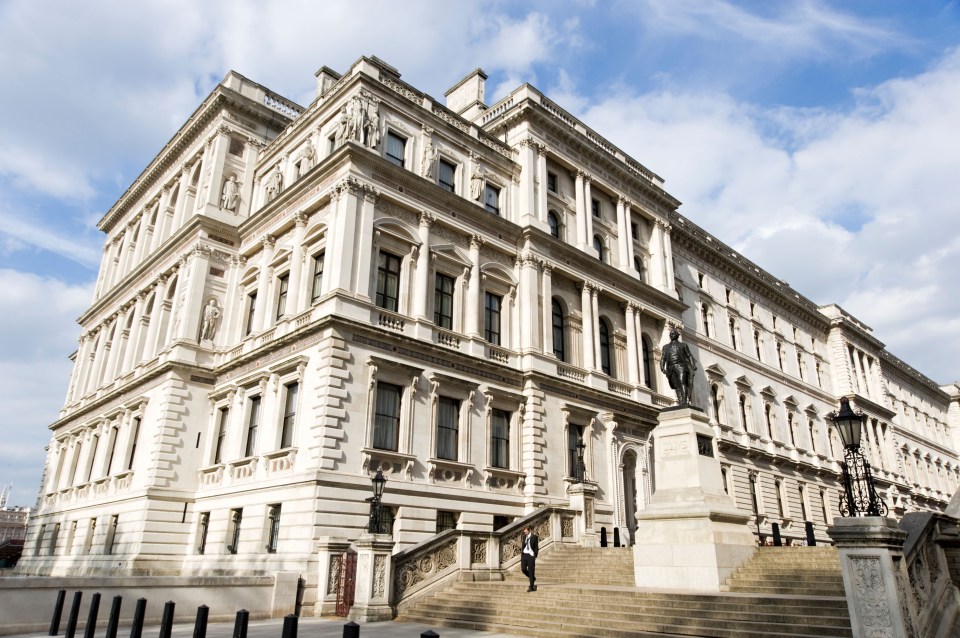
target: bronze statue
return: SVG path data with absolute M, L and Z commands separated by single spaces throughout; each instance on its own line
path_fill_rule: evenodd
M 696 360 L 695 360 L 686 344 L 678 340 L 680 334 L 677 328 L 670 328 L 670 343 L 663 347 L 660 365 L 661 370 L 668 378 L 670 387 L 676 391 L 679 406 L 688 406 L 690 402 L 693 372 L 697 370 Z

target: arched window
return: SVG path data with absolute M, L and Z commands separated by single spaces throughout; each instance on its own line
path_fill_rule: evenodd
M 560 225 L 559 220 L 557 214 L 553 211 L 549 211 L 547 217 L 547 222 L 550 230 L 550 234 L 554 237 L 560 239 Z
M 599 332 L 600 358 L 601 368 L 604 373 L 612 376 L 611 359 L 611 348 L 609 327 L 605 319 L 600 318 L 598 328 Z
M 711 337 L 710 324 L 710 316 L 708 304 L 704 302 L 701 305 L 701 316 L 703 332 L 704 336 Z
M 653 386 L 652 381 L 653 377 L 652 372 L 652 349 L 649 339 L 645 334 L 641 338 L 642 361 L 643 369 L 643 382 L 646 387 L 652 389 Z
M 599 235 L 595 235 L 593 241 L 593 246 L 597 253 L 598 258 L 602 261 L 606 263 L 607 257 L 604 244 L 602 239 Z
M 782 520 L 785 516 L 785 510 L 783 496 L 783 491 L 782 482 L 779 478 L 775 482 L 775 487 L 777 499 L 778 511 L 780 517 Z
M 813 419 L 808 419 L 808 429 L 810 441 L 810 452 L 817 453 L 815 424 Z
M 774 440 L 773 427 L 772 413 L 772 409 L 771 404 L 765 402 L 764 409 L 764 415 L 767 431 L 768 436 L 770 440 Z
M 728 323 L 730 336 L 730 345 L 735 349 L 739 349 L 737 337 L 737 329 L 736 322 L 734 318 L 730 318 Z
M 642 282 L 645 278 L 645 273 L 642 260 L 640 257 L 634 257 L 634 266 L 635 270 L 638 274 Z
M 559 361 L 567 362 L 566 354 L 564 332 L 564 314 L 562 306 L 558 300 L 554 298 L 551 303 L 552 315 L 553 354 Z
M 794 417 L 791 411 L 788 415 L 787 422 L 790 435 L 790 442 L 792 446 L 796 447 L 796 437 Z
M 747 412 L 747 407 L 746 396 L 741 393 L 738 398 L 740 416 L 741 426 L 744 431 L 749 431 L 748 425 Z
M 718 384 L 711 384 L 711 401 L 717 423 L 722 423 L 721 414 L 721 404 Z

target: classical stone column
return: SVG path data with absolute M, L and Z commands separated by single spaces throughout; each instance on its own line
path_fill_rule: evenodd
M 543 354 L 552 355 L 554 350 L 552 316 L 552 266 L 545 262 L 541 262 L 542 271 L 541 276 L 542 316 Z
M 187 204 L 190 181 L 191 165 L 188 161 L 182 168 L 179 183 L 178 195 L 174 210 L 173 220 L 167 236 L 174 234 L 181 226 L 185 215 L 184 211 Z
M 589 203 L 585 201 L 585 190 L 584 186 L 585 176 L 583 172 L 578 170 L 575 175 L 575 192 L 576 214 L 577 241 L 581 250 L 586 250 L 590 245 L 590 241 L 588 238 L 586 221 L 590 214 L 589 207 Z
M 431 256 L 430 245 L 430 230 L 434 222 L 434 216 L 426 211 L 422 211 L 420 216 L 418 232 L 420 241 L 419 251 L 417 255 L 415 290 L 413 301 L 413 316 L 427 321 L 427 301 L 429 293 L 429 281 Z
M 351 179 L 345 179 L 336 185 L 332 194 L 336 196 L 330 227 L 329 237 L 336 238 L 333 242 L 327 245 L 327 258 L 325 262 L 325 271 L 329 268 L 330 274 L 329 282 L 332 290 L 351 291 L 357 228 L 357 218 L 360 213 L 359 199 L 362 184 Z
M 664 257 L 666 278 L 665 285 L 665 290 L 673 291 L 675 287 L 675 274 L 673 268 L 671 234 L 672 228 L 669 224 L 665 224 L 663 236 L 664 248 Z
M 376 201 L 379 194 L 374 188 L 369 187 L 364 190 L 361 212 L 356 230 L 357 234 L 354 251 L 356 256 L 355 277 L 356 294 L 370 299 L 370 273 L 374 268 L 372 264 L 374 236 L 373 226 L 374 222 Z M 322 290 L 326 291 L 327 281 L 322 281 L 323 286 Z M 329 269 L 325 269 L 324 277 Z
M 528 137 L 520 142 L 521 184 L 519 189 L 519 211 L 521 216 L 527 216 L 536 217 L 536 181 L 539 176 L 542 188 L 543 174 L 537 175 L 535 170 L 537 166 L 536 153 L 536 143 Z
M 539 220 L 545 224 L 547 221 L 548 208 L 547 199 L 547 182 L 548 176 L 546 158 L 546 147 L 542 145 L 537 145 L 537 174 L 539 178 L 540 187 L 537 192 L 537 211 Z
M 393 614 L 390 602 L 392 590 L 391 570 L 393 542 L 389 535 L 364 533 L 355 542 L 357 554 L 356 586 L 354 604 L 349 613 L 349 619 L 360 623 L 392 620 Z
M 291 316 L 299 314 L 305 307 L 304 298 L 306 293 L 305 287 L 301 285 L 305 263 L 303 248 L 303 237 L 307 221 L 306 215 L 299 212 L 294 214 L 295 226 L 292 238 L 292 245 L 288 291 L 289 297 L 286 314 Z
M 584 245 L 587 252 L 593 255 L 593 225 L 592 200 L 591 177 L 587 174 L 584 178 L 584 183 L 583 187 L 584 191 L 585 215 L 584 217 L 585 233 Z
M 480 338 L 480 320 L 482 304 L 482 279 L 480 271 L 480 249 L 483 243 L 483 238 L 476 234 L 471 236 L 469 253 L 471 266 L 466 317 L 466 332 L 468 336 Z
M 275 238 L 268 235 L 261 240 L 261 251 L 258 275 L 256 306 L 254 310 L 253 327 L 252 332 L 261 332 L 267 325 L 267 308 L 270 302 L 269 293 L 270 278 L 272 271 L 271 263 L 273 258 L 275 246 Z
M 143 360 L 147 361 L 153 358 L 158 349 L 159 330 L 163 315 L 163 305 L 165 301 L 166 292 L 169 279 L 165 276 L 161 276 L 158 281 L 154 286 L 155 291 L 150 319 L 144 345 Z
M 621 270 L 629 273 L 632 269 L 632 261 L 630 258 L 630 245 L 632 242 L 630 236 L 630 228 L 627 217 L 627 204 L 624 196 L 619 196 L 617 202 L 616 211 L 618 234 L 618 250 L 619 266 Z
M 632 206 L 628 199 L 624 204 L 625 208 L 625 221 L 627 253 L 626 262 L 627 265 L 626 270 L 635 276 L 640 278 L 640 274 L 634 267 L 635 256 L 634 247 L 634 240 L 632 232 L 633 225 L 632 220 Z
M 249 137 L 244 147 L 244 156 L 243 154 L 244 167 L 240 189 L 240 201 L 237 207 L 237 213 L 242 216 L 249 216 L 255 209 L 253 200 L 255 179 L 255 171 L 260 152 L 265 146 L 260 140 Z
M 213 145 L 210 155 L 211 166 L 209 172 L 209 183 L 204 204 L 211 207 L 215 210 L 219 210 L 220 198 L 223 185 L 223 177 L 226 157 L 230 144 L 230 128 L 221 123 L 217 130 L 217 134 L 213 140 Z
M 108 241 L 103 247 L 98 277 L 94 294 L 94 299 L 98 299 L 109 287 L 109 262 L 110 244 Z
M 634 302 L 627 302 L 626 309 L 625 322 L 627 330 L 627 376 L 629 383 L 636 386 L 640 384 L 639 372 L 638 349 L 638 338 L 636 320 L 636 313 L 640 310 Z
M 89 350 L 92 344 L 92 338 L 88 332 L 84 332 L 81 337 L 77 355 L 75 359 L 71 383 L 71 390 L 68 399 L 70 401 L 76 401 L 83 397 L 85 388 L 86 376 L 89 370 Z
M 600 346 L 599 321 L 599 312 L 598 305 L 599 289 L 595 286 L 591 286 L 591 323 L 594 341 L 593 346 L 594 357 L 593 355 L 595 370 L 601 371 L 602 362 Z M 612 331 L 608 336 L 611 345 L 613 336 Z
M 521 257 L 518 298 L 519 302 L 518 322 L 519 334 L 519 346 L 522 352 L 539 347 L 538 312 L 539 308 L 538 297 L 538 262 L 532 253 L 524 253 Z M 512 343 L 516 344 L 518 340 L 514 338 Z
M 583 328 L 583 367 L 591 371 L 595 369 L 594 330 L 592 293 L 593 287 L 589 282 L 584 282 L 581 291 L 581 308 Z

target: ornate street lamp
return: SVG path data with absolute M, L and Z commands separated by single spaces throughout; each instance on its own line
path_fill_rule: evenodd
M 372 534 L 378 534 L 382 533 L 382 496 L 387 479 L 383 476 L 382 471 L 378 469 L 374 477 L 371 479 L 373 492 L 373 496 L 366 499 L 371 505 L 369 521 L 367 531 Z
M 586 447 L 581 438 L 581 440 L 576 444 L 577 465 L 575 475 L 575 483 L 583 483 L 585 480 L 585 472 L 584 455 Z
M 887 512 L 886 504 L 878 497 L 874 484 L 870 465 L 860 450 L 861 433 L 866 416 L 860 411 L 855 412 L 851 409 L 848 398 L 842 397 L 840 401 L 841 406 L 839 411 L 828 413 L 827 418 L 836 426 L 844 447 L 844 461 L 840 463 L 843 472 L 844 494 L 841 498 L 839 506 L 840 513 L 846 517 L 869 516 L 885 516 Z

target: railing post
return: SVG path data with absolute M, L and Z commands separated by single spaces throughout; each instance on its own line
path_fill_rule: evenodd
M 233 638 L 246 638 L 249 618 L 249 611 L 242 609 L 236 613 L 235 628 L 234 626 Z
M 206 633 L 208 620 L 209 610 L 208 606 L 204 605 L 198 606 L 195 624 L 193 638 L 206 638 Z
M 141 638 L 143 627 L 146 608 L 147 603 L 147 599 L 143 598 L 139 598 L 136 604 L 133 621 L 131 628 L 130 638 Z
M 65 601 L 65 597 L 66 591 L 62 589 L 58 591 L 54 610 L 49 629 L 48 636 L 56 636 L 59 632 L 59 628 L 61 620 L 63 608 Z
M 98 613 L 101 594 L 98 592 L 93 594 L 88 615 L 87 623 L 84 632 L 84 638 L 94 638 Z
M 82 592 L 76 591 L 74 596 L 69 615 L 65 634 L 67 638 L 74 638 L 76 630 L 82 597 Z
M 122 596 L 118 595 L 113 597 L 113 599 L 105 638 L 116 638 L 119 624 L 119 618 L 122 602 Z
M 297 638 L 298 624 L 298 617 L 293 614 L 288 614 L 284 619 L 282 633 L 282 638 Z
M 343 627 L 342 638 L 360 638 L 360 626 L 356 623 L 352 621 L 348 621 Z
M 159 637 L 160 638 L 171 638 L 172 626 L 174 619 L 175 603 L 172 601 L 167 601 L 164 606 Z

